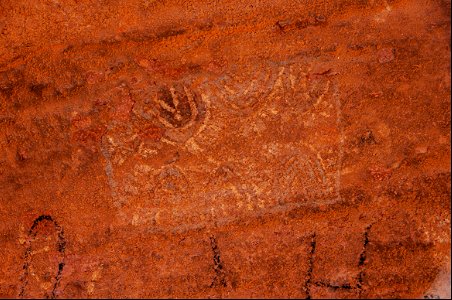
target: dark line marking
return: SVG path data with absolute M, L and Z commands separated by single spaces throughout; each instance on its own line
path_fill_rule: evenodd
M 358 264 L 359 272 L 356 286 L 359 290 L 359 298 L 361 298 L 363 284 L 363 280 L 365 273 L 365 265 L 367 258 L 367 249 L 369 242 L 369 233 L 373 225 L 374 224 L 369 224 L 366 228 L 364 232 L 363 239 L 363 246 L 362 251 L 360 254 L 359 262 Z
M 156 34 L 157 39 L 163 39 L 176 36 L 182 35 L 186 33 L 187 31 L 187 30 L 183 28 L 178 28 L 180 29 L 169 29 L 161 31 Z
M 66 242 L 64 236 L 64 231 L 60 225 L 49 215 L 42 215 L 35 219 L 28 233 L 30 239 L 29 244 L 25 252 L 24 259 L 24 263 L 23 267 L 24 273 L 21 279 L 22 284 L 20 290 L 19 295 L 20 299 L 24 297 L 26 287 L 28 283 L 29 268 L 31 260 L 32 246 L 33 241 L 37 234 L 35 230 L 39 223 L 45 221 L 52 222 L 54 227 L 58 234 L 57 248 L 58 252 L 62 255 L 62 260 L 58 265 L 58 269 L 57 273 L 55 277 L 55 283 L 50 294 L 49 298 L 53 299 L 56 298 L 56 290 L 58 287 L 62 276 L 62 272 L 65 265 L 64 261 L 65 257 L 65 252 Z
M 214 269 L 216 274 L 210 286 L 211 288 L 220 285 L 226 288 L 227 284 L 227 283 L 225 275 L 224 267 L 221 261 L 221 256 L 220 251 L 215 238 L 216 237 L 212 236 L 210 238 L 211 246 L 213 253 Z
M 316 233 L 312 233 L 310 245 L 311 246 L 308 258 L 308 265 L 307 278 L 304 285 L 303 290 L 304 290 L 306 294 L 306 298 L 304 299 L 311 299 L 311 285 L 312 277 L 314 262 L 314 258 L 316 246 Z
M 313 284 L 319 287 L 325 287 L 330 288 L 335 290 L 340 289 L 342 289 L 353 290 L 357 288 L 351 286 L 351 285 L 347 283 L 348 284 L 338 285 L 333 285 L 329 283 L 327 283 L 320 281 L 321 282 L 316 282 Z
M 336 285 L 329 283 L 321 281 L 313 283 L 316 286 L 329 288 L 335 290 L 343 289 L 344 290 L 357 290 L 359 294 L 357 298 L 361 298 L 362 294 L 363 280 L 365 273 L 365 265 L 367 258 L 367 249 L 369 242 L 369 234 L 371 227 L 372 229 L 373 224 L 369 224 L 365 229 L 363 236 L 363 247 L 361 252 L 359 258 L 358 266 L 359 272 L 355 286 L 352 286 L 349 282 L 342 285 Z M 309 293 L 307 297 L 310 297 Z
M 423 299 L 440 299 L 442 298 L 438 295 L 434 294 L 427 294 L 425 295 L 424 295 Z

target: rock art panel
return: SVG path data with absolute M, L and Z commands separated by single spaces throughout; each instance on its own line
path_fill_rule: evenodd
M 340 170 L 343 148 L 343 133 L 341 127 L 341 107 L 338 96 L 339 87 L 334 77 L 329 71 L 315 73 L 309 63 L 296 61 L 291 63 L 258 65 L 255 72 L 242 73 L 235 69 L 218 78 L 202 76 L 168 84 L 140 83 L 141 87 L 132 93 L 129 119 L 112 118 L 102 139 L 101 146 L 105 161 L 105 170 L 118 213 L 128 222 L 151 224 L 160 229 L 179 229 L 202 226 L 266 212 L 302 206 L 327 205 L 339 201 Z M 164 215 L 165 223 L 159 223 L 159 217 Z M 191 161 L 191 167 L 187 168 L 187 161 Z

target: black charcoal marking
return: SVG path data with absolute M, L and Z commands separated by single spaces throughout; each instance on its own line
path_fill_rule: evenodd
M 354 287 L 347 283 L 342 285 L 333 285 L 329 283 L 327 283 L 320 281 L 313 284 L 319 287 L 326 287 L 335 290 L 341 289 L 352 290 L 356 288 Z
M 367 249 L 369 242 L 369 233 L 371 229 L 373 224 L 369 224 L 371 225 L 367 226 L 364 232 L 363 237 L 363 245 L 362 252 L 361 252 L 358 265 L 359 271 L 357 282 L 357 287 L 359 290 L 359 298 L 361 298 L 363 284 L 363 280 L 365 275 L 365 265 L 367 258 Z
M 430 294 L 426 294 L 428 295 L 424 295 L 423 299 L 440 299 L 442 298 L 438 295 Z
M 341 285 L 337 285 L 322 281 L 316 282 L 313 284 L 316 286 L 329 288 L 333 290 L 357 290 L 359 295 L 358 298 L 361 298 L 363 285 L 363 281 L 365 274 L 365 265 L 367 258 L 367 249 L 369 242 L 369 233 L 373 223 L 365 228 L 363 236 L 363 247 L 359 257 L 358 265 L 359 273 L 357 277 L 357 281 L 355 286 L 352 286 L 349 282 Z
M 216 240 L 214 236 L 210 237 L 211 246 L 213 254 L 214 268 L 215 272 L 215 276 L 210 286 L 212 288 L 218 286 L 226 287 L 227 283 L 224 268 L 222 263 L 221 258 L 220 250 L 217 244 Z
M 306 298 L 304 299 L 311 299 L 311 291 L 312 277 L 314 262 L 314 258 L 316 246 L 316 235 L 315 233 L 311 235 L 310 249 L 308 257 L 308 267 L 307 276 L 303 289 L 304 290 L 306 294 Z
M 64 262 L 60 262 L 58 266 L 58 272 L 55 278 L 56 281 L 55 282 L 54 286 L 52 290 L 51 297 L 51 299 L 55 299 L 56 297 L 56 289 L 58 288 L 60 280 L 61 280 L 63 268 L 64 268 L 65 264 Z
M 32 246 L 33 241 L 37 235 L 36 228 L 41 222 L 46 221 L 53 223 L 54 229 L 58 232 L 57 251 L 61 254 L 62 258 L 58 265 L 58 269 L 57 273 L 55 277 L 55 283 L 48 297 L 52 299 L 56 298 L 56 291 L 59 285 L 62 275 L 63 270 L 65 265 L 64 261 L 65 257 L 65 253 L 66 243 L 64 236 L 64 232 L 62 228 L 51 216 L 47 215 L 42 215 L 35 219 L 28 233 L 30 241 L 24 255 L 24 263 L 23 267 L 24 273 L 21 279 L 22 284 L 20 288 L 19 297 L 22 298 L 24 297 L 26 289 L 28 282 L 29 269 L 31 260 Z

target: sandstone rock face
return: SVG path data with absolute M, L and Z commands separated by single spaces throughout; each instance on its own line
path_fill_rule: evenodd
M 450 298 L 450 1 L 358 0 L 294 1 L 250 1 L 146 0 L 112 1 L 5 0 L 0 2 L 0 239 L 2 262 L 0 266 L 0 297 L 27 298 L 130 298 L 206 297 L 223 298 L 252 297 L 331 298 Z

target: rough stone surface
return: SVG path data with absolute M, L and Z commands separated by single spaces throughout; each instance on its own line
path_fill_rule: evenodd
M 253 0 L 249 1 L 151 0 L 106 1 L 4 0 L 0 2 L 0 220 L 0 297 L 99 298 L 201 297 L 390 298 L 450 297 L 450 0 Z

